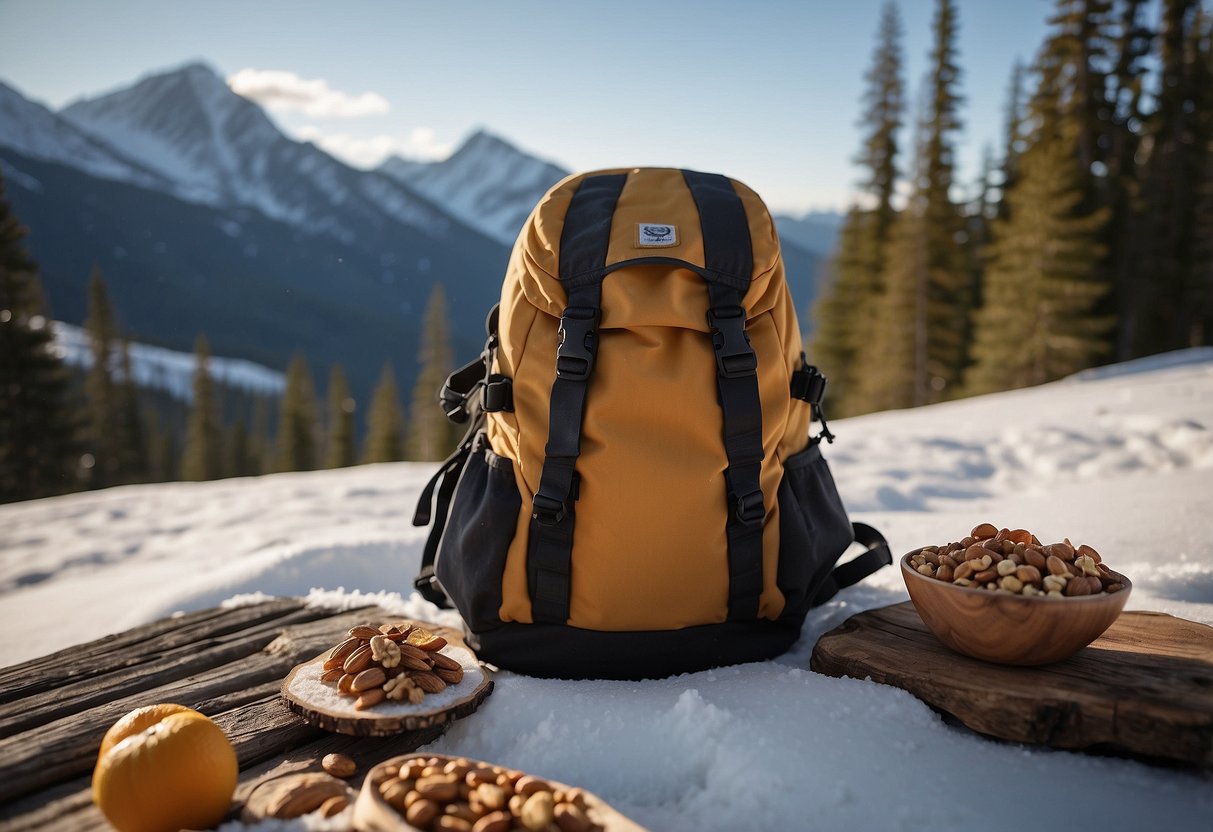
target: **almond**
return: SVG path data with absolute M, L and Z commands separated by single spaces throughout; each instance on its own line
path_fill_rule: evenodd
M 427 655 L 433 662 L 435 668 L 445 668 L 451 670 L 460 669 L 461 665 L 459 661 L 451 657 L 440 652 L 435 652 Z
M 356 701 L 354 706 L 356 710 L 364 710 L 378 704 L 384 700 L 386 695 L 382 688 L 373 688 L 360 693 Z
M 353 637 L 350 637 L 333 648 L 329 655 L 330 659 L 336 659 L 342 662 L 361 645 L 361 640 Z
M 351 686 L 353 691 L 360 693 L 366 692 L 372 689 L 381 688 L 386 680 L 386 676 L 382 668 L 378 667 L 371 667 L 356 675 Z
M 413 671 L 408 674 L 420 689 L 429 694 L 439 693 L 446 689 L 447 683 L 437 675 L 431 672 L 425 671 Z
M 381 634 L 379 629 L 370 625 L 360 625 L 350 629 L 348 632 L 349 637 L 367 641 L 376 636 Z
M 508 832 L 512 824 L 512 817 L 508 812 L 500 811 L 495 811 L 480 818 L 473 826 L 472 832 Z
M 368 643 L 359 647 L 352 653 L 348 656 L 343 665 L 343 668 L 347 674 L 357 674 L 366 669 L 370 664 L 372 660 L 372 654 Z
M 322 758 L 321 764 L 325 771 L 334 776 L 344 779 L 353 776 L 357 770 L 357 766 L 353 759 L 346 755 L 338 753 L 329 753 Z
M 436 651 L 447 645 L 447 641 L 442 637 L 420 627 L 416 627 L 409 634 L 406 639 L 407 643 L 427 652 L 431 652 Z

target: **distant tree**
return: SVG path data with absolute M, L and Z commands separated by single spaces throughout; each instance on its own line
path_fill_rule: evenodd
M 839 249 L 829 264 L 827 281 L 812 312 L 815 323 L 814 335 L 807 347 L 811 359 L 829 378 L 829 409 L 836 415 L 845 415 L 866 409 L 859 398 L 854 369 L 870 343 L 866 324 L 883 289 L 882 276 L 886 266 L 887 249 L 897 212 L 892 203 L 898 177 L 898 135 L 903 122 L 905 105 L 901 46 L 902 26 L 896 4 L 889 2 L 883 5 L 876 46 L 870 67 L 866 74 L 865 109 L 857 125 L 866 132 L 863 144 L 855 160 L 862 170 L 863 205 L 852 207 L 841 231 Z
M 315 469 L 317 460 L 316 445 L 317 419 L 316 415 L 315 390 L 310 370 L 303 355 L 297 353 L 288 367 L 285 392 L 280 407 L 277 441 L 277 471 L 302 471 Z
M 224 439 L 223 444 L 224 450 L 223 473 L 224 477 L 240 477 L 253 476 L 259 473 L 260 467 L 257 460 L 253 456 L 250 449 L 250 441 L 243 416 L 237 416 L 231 425 L 224 430 Z
M 249 449 L 250 463 L 255 469 L 254 473 L 258 474 L 274 470 L 275 458 L 273 445 L 269 436 L 270 412 L 270 405 L 269 398 L 263 394 L 258 394 L 253 397 L 252 413 L 249 432 Z
M 160 417 L 155 409 L 149 409 L 144 420 L 147 454 L 147 482 L 165 482 L 177 480 L 178 474 L 176 445 L 172 434 L 161 427 Z
M 85 391 L 88 404 L 87 447 L 93 458 L 93 464 L 89 471 L 89 485 L 94 488 L 104 488 L 121 482 L 119 440 L 120 406 L 118 393 L 114 381 L 114 370 L 118 337 L 118 330 L 112 306 L 101 270 L 95 264 L 90 275 L 88 312 L 84 327 L 88 336 L 91 358 L 91 364 L 85 380 Z
M 1200 236 L 1207 220 L 1210 156 L 1213 152 L 1213 22 L 1198 0 L 1163 0 L 1155 112 L 1149 117 L 1146 142 L 1150 150 L 1143 172 L 1143 196 L 1148 216 L 1146 234 L 1148 272 L 1138 271 L 1139 279 L 1134 318 L 1139 321 L 1134 336 L 1136 352 L 1147 353 L 1213 343 L 1213 282 L 1208 241 Z
M 75 488 L 80 451 L 76 438 L 78 423 L 69 390 L 69 377 L 65 366 L 53 349 L 53 337 L 36 264 L 30 259 L 23 242 L 27 232 L 10 209 L 4 194 L 4 182 L 0 177 L 0 503 L 58 494 Z
M 1024 148 L 1023 142 L 1024 100 L 1023 80 L 1025 69 L 1022 61 L 1016 59 L 1013 65 L 1005 104 L 1004 140 L 1000 179 L 998 185 L 997 216 L 1005 216 L 1006 209 L 1005 194 L 1014 184 L 1018 158 Z
M 368 419 L 368 429 L 361 461 L 367 463 L 398 461 L 404 459 L 404 419 L 393 369 L 389 361 L 384 367 L 379 381 L 375 389 Z
M 929 75 L 919 98 L 911 195 L 893 233 L 883 280 L 883 292 L 870 320 L 870 344 L 858 362 L 860 397 L 867 409 L 899 408 L 939 401 L 957 394 L 967 358 L 969 319 L 973 303 L 973 278 L 965 250 L 966 231 L 960 207 L 953 201 L 956 132 L 960 131 L 959 67 L 956 60 L 957 16 L 953 0 L 938 0 L 933 25 L 934 37 Z
M 1106 271 L 1100 267 L 1106 251 L 1101 237 L 1110 214 L 1108 207 L 1086 210 L 1085 172 L 1074 153 L 1078 127 L 1056 109 L 1057 90 L 1063 80 L 1045 71 L 1033 103 L 1036 130 L 1029 148 L 1021 158 L 1017 180 L 1007 196 L 1010 214 L 993 225 L 983 304 L 975 316 L 974 362 L 966 375 L 967 392 L 981 393 L 1046 383 L 1092 365 L 1110 353 L 1114 318 L 1100 313 L 1100 303 L 1111 290 Z
M 188 420 L 181 466 L 181 479 L 197 481 L 218 479 L 222 472 L 221 428 L 218 415 L 219 411 L 216 391 L 209 369 L 210 349 L 206 337 L 201 334 L 196 338 L 195 353 L 195 368 L 193 386 L 193 400 Z
M 330 469 L 351 466 L 356 462 L 355 453 L 354 420 L 355 402 L 351 396 L 345 376 L 340 364 L 334 364 L 330 371 L 327 394 L 327 430 L 325 460 L 324 467 Z
M 424 319 L 418 355 L 420 371 L 413 389 L 407 444 L 408 459 L 433 461 L 445 458 L 455 446 L 457 438 L 452 426 L 439 406 L 437 400 L 438 391 L 453 368 L 453 361 L 448 332 L 449 326 L 446 314 L 445 296 L 442 284 L 437 283 L 431 292 Z
M 120 337 L 117 346 L 121 376 L 115 381 L 114 391 L 116 398 L 118 415 L 116 447 L 120 482 L 125 483 L 147 482 L 149 476 L 149 450 L 145 428 L 145 417 L 140 404 L 137 384 L 133 372 L 129 341 L 124 337 Z

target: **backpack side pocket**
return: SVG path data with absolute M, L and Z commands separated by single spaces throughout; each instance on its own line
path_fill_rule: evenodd
M 445 531 L 439 546 L 435 566 L 437 578 L 473 632 L 478 632 L 500 624 L 499 612 L 502 601 L 502 580 L 507 554 L 516 531 L 521 504 L 521 499 L 514 476 L 512 460 L 494 453 L 481 433 L 477 438 L 456 489 Z
M 828 466 L 817 442 L 785 460 L 783 477 L 778 493 L 780 512 L 780 552 L 776 583 L 785 598 L 783 617 L 796 616 L 803 617 L 820 587 L 828 577 L 837 560 L 842 556 L 853 541 L 853 531 Z

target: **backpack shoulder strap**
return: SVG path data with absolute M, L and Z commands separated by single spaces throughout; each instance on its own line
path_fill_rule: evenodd
M 597 330 L 601 315 L 601 292 L 615 208 L 627 178 L 627 173 L 592 176 L 581 181 L 568 206 L 559 246 L 559 275 L 569 302 L 560 319 L 556 367 L 550 400 L 548 440 L 538 489 L 533 498 L 527 561 L 528 586 L 534 622 L 563 624 L 569 618 L 571 556 L 578 485 L 576 466 L 578 460 L 586 396 L 594 368 L 597 345 Z
M 742 302 L 753 270 L 752 240 L 744 207 L 728 177 L 683 170 L 683 175 L 700 215 L 709 301 L 708 317 L 716 359 L 718 396 L 723 418 L 723 437 L 728 465 L 724 475 L 728 513 L 726 525 L 729 568 L 728 620 L 752 620 L 757 617 L 763 584 L 763 525 L 766 513 L 759 475 L 765 454 L 762 443 L 762 409 L 757 372 L 757 359 L 746 330 L 747 312 Z

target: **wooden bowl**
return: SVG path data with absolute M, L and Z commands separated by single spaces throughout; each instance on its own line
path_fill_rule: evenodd
M 393 766 L 399 769 L 418 759 L 424 760 L 434 758 L 443 764 L 459 759 L 464 760 L 478 767 L 491 767 L 491 764 L 480 761 L 435 754 L 413 753 L 385 760 L 368 771 L 354 808 L 353 825 L 361 832 L 426 832 L 408 823 L 403 815 L 386 802 L 379 791 L 379 784 L 389 777 L 388 767 Z M 596 796 L 583 790 L 585 801 L 585 813 L 596 826 L 597 832 L 645 832 L 644 828 L 622 815 Z M 567 791 L 572 787 L 550 780 L 545 781 L 554 789 Z
M 901 558 L 901 570 L 911 599 L 924 623 L 944 645 L 959 653 L 998 664 L 1026 666 L 1049 664 L 1069 657 L 1099 637 L 1121 614 L 1133 585 L 1127 578 L 1123 580 L 1124 588 L 1116 593 L 1074 597 L 1025 596 L 959 586 L 922 575 L 911 566 L 909 553 Z

